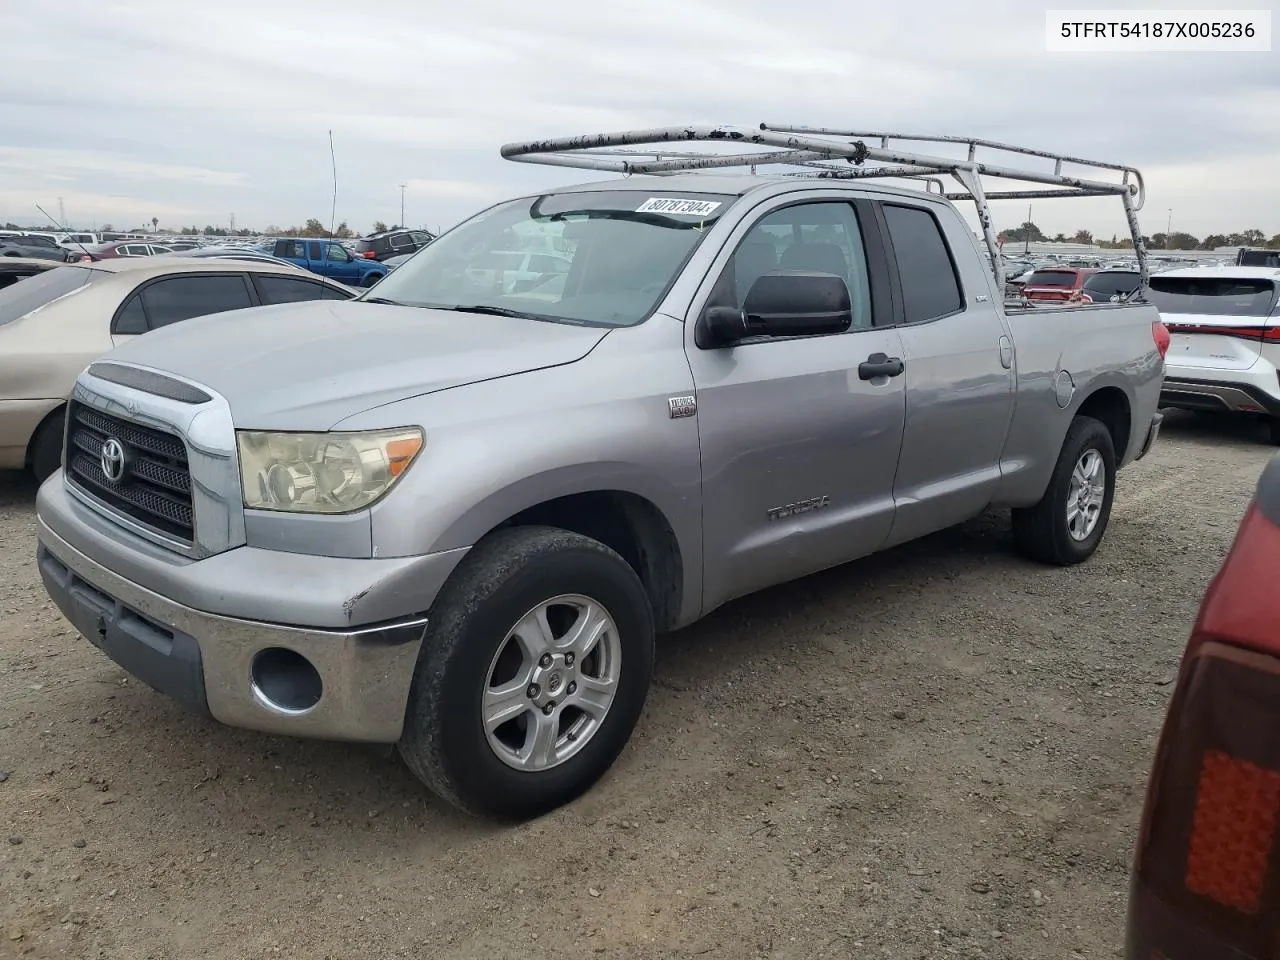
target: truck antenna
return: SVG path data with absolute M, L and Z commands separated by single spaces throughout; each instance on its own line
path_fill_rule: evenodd
M 334 239 L 334 230 L 336 218 L 337 182 L 336 159 L 334 148 L 332 129 L 329 130 L 329 142 L 333 183 L 333 195 L 331 211 L 330 239 Z

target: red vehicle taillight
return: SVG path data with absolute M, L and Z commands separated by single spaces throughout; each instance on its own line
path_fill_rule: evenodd
M 1158 320 L 1152 322 L 1152 333 L 1154 342 L 1162 360 L 1165 358 L 1171 342 L 1171 336 L 1170 332 L 1163 322 Z
M 372 250 L 368 250 L 363 252 L 362 256 L 366 259 L 376 259 L 376 253 Z
M 1267 514 L 1280 516 L 1280 461 L 1279 457 L 1264 474 L 1257 501 L 1246 512 L 1229 555 L 1207 591 L 1184 658 L 1153 766 L 1136 857 L 1130 908 L 1129 958 L 1143 960 L 1158 954 L 1173 960 L 1271 958 L 1280 942 L 1280 778 L 1280 594 L 1270 582 L 1280 562 L 1280 527 Z

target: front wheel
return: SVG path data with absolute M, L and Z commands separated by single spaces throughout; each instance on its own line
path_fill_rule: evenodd
M 624 748 L 641 714 L 653 670 L 654 626 L 649 600 L 635 571 L 611 549 L 597 541 L 556 528 L 520 527 L 497 532 L 480 542 L 462 562 L 433 605 L 410 696 L 399 751 L 412 772 L 438 794 L 470 813 L 520 820 L 545 813 L 583 794 L 606 772 Z
M 377 284 L 385 275 L 373 274 L 369 274 L 364 277 L 359 285 L 365 288 L 370 288 Z
M 1114 446 L 1110 433 L 1099 420 L 1080 415 L 1070 424 L 1045 495 L 1034 507 L 1013 510 L 1013 531 L 1016 547 L 1029 558 L 1054 565 L 1072 565 L 1087 559 L 1097 550 L 1108 523 L 1113 501 L 1116 470 Z

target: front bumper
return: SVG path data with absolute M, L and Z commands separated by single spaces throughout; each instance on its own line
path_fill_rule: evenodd
M 213 615 L 176 603 L 116 575 L 73 547 L 42 522 L 38 524 L 38 567 L 48 593 L 75 628 L 112 659 L 141 680 L 195 712 L 208 714 L 228 725 L 268 732 L 327 739 L 391 743 L 400 737 L 405 707 L 426 622 L 425 617 L 347 631 L 303 628 Z M 255 675 L 255 661 L 264 650 L 289 650 L 307 659 L 322 680 L 319 701 L 306 710 L 269 699 Z
M 60 471 L 42 485 L 37 500 L 38 565 L 48 593 L 77 630 L 133 675 L 190 708 L 232 726 L 294 736 L 382 743 L 398 741 L 428 609 L 465 550 L 386 560 L 331 558 L 242 547 L 196 561 L 162 551 L 69 497 Z M 278 692 L 292 681 L 282 671 L 280 651 L 297 666 L 299 654 L 319 678 L 319 698 L 304 709 Z M 266 669 L 274 670 L 274 684 L 262 680 Z

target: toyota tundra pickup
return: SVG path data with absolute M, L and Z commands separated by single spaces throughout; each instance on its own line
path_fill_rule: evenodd
M 683 128 L 506 146 L 505 157 L 621 172 L 623 176 L 501 201 L 451 230 L 356 300 L 273 305 L 162 329 L 117 349 L 82 372 L 69 401 L 63 467 L 38 490 L 38 564 L 48 592 L 74 627 L 113 660 L 157 690 L 225 724 L 288 735 L 394 744 L 412 771 L 441 796 L 478 815 L 529 818 L 581 795 L 612 765 L 636 726 L 651 680 L 655 634 L 682 628 L 737 597 L 901 544 L 1000 506 L 1012 509 L 1014 545 L 1032 560 L 1065 566 L 1091 557 L 1109 525 L 1117 471 L 1145 454 L 1157 435 L 1167 333 L 1140 293 L 1125 303 L 1005 310 L 999 255 L 986 261 L 969 225 L 932 179 L 888 187 L 884 177 L 953 173 L 975 201 L 983 239 L 995 243 L 980 176 L 1023 177 L 1049 195 L 1110 193 L 1122 199 L 1136 233 L 1141 181 L 1094 181 L 907 153 L 869 135 Z M 568 270 L 516 288 L 474 265 L 541 234 L 566 251 Z M 728 154 L 670 153 L 672 140 L 724 148 Z M 657 143 L 645 156 L 619 159 L 615 148 Z M 766 163 L 798 165 L 798 173 L 760 174 Z M 751 173 L 717 173 L 740 156 Z

